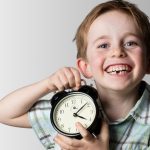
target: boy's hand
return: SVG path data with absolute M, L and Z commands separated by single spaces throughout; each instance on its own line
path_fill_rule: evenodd
M 102 125 L 100 134 L 96 137 L 95 137 L 91 134 L 79 123 L 76 124 L 77 128 L 82 136 L 83 138 L 80 140 L 74 139 L 67 137 L 64 136 L 59 134 L 54 138 L 55 142 L 60 146 L 62 150 L 94 150 L 109 150 L 109 131 L 108 126 L 106 122 L 103 122 Z
M 51 91 L 58 91 L 56 90 L 60 91 L 70 88 L 78 89 L 80 87 L 81 83 L 81 79 L 79 71 L 75 68 L 71 67 L 66 67 L 62 68 L 57 71 L 48 78 L 47 77 L 48 89 Z

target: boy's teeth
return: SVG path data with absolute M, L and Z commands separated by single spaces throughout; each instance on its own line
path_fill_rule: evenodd
M 112 74 L 116 73 L 114 74 L 118 73 L 123 72 L 128 72 L 132 69 L 127 65 L 118 65 L 114 66 L 111 66 L 106 69 L 106 72 L 109 73 L 114 73 Z

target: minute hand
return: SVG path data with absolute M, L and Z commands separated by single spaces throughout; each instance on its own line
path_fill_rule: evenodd
M 74 114 L 77 114 L 80 110 L 84 108 L 87 103 L 86 103 Z

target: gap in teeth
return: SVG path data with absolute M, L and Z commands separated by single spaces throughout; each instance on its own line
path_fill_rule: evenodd
M 108 73 L 111 73 L 109 74 L 116 75 L 114 74 L 122 75 L 127 73 L 127 71 L 113 71 Z

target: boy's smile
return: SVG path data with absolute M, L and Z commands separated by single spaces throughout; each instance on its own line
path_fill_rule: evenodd
M 126 14 L 122 12 L 118 11 L 110 11 L 103 14 L 96 19 L 92 24 L 89 30 L 87 38 L 87 69 L 90 73 L 90 74 L 95 80 L 100 89 L 101 88 L 116 90 L 120 90 L 125 91 L 125 89 L 135 88 L 144 76 L 146 72 L 146 59 L 145 50 L 141 40 L 140 35 L 136 26 L 132 18 Z
M 125 74 L 130 72 L 132 69 L 132 67 L 130 65 L 126 64 L 111 64 L 113 65 L 108 65 L 110 66 L 106 67 L 105 71 L 110 74 L 113 75 L 125 75 Z

